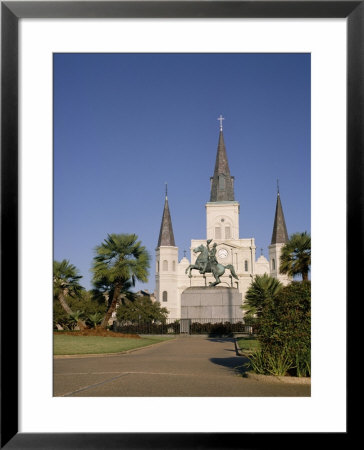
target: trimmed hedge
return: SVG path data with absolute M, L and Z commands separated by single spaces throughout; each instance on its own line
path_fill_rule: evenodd
M 191 334 L 202 334 L 206 333 L 212 336 L 214 335 L 221 336 L 232 336 L 234 332 L 239 332 L 244 329 L 244 322 L 230 323 L 231 322 L 210 323 L 212 322 L 204 323 L 195 322 L 191 324 Z
M 120 332 L 138 334 L 169 334 L 180 333 L 180 321 L 176 321 L 171 323 L 135 322 L 126 322 L 128 321 L 114 323 L 114 330 Z M 199 322 L 192 322 L 190 326 L 190 334 L 208 334 L 212 336 L 231 336 L 236 332 L 242 332 L 246 329 L 244 322 L 240 321 L 235 323 L 225 322 L 216 323 L 208 322 L 201 323 Z
M 161 323 L 144 322 L 136 323 L 119 323 L 114 324 L 114 330 L 120 332 L 124 333 L 141 334 L 168 334 L 179 333 L 180 328 L 180 324 L 177 322 L 169 323 L 171 324 Z

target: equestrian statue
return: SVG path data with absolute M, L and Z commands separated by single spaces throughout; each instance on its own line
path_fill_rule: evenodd
M 225 269 L 229 269 L 233 278 L 239 280 L 235 272 L 233 265 L 229 264 L 225 266 L 219 263 L 216 258 L 216 249 L 217 245 L 215 242 L 210 250 L 209 244 L 211 243 L 212 239 L 209 239 L 206 246 L 202 245 L 192 250 L 195 253 L 200 253 L 197 258 L 194 264 L 190 264 L 186 269 L 185 273 L 189 272 L 188 276 L 192 279 L 191 270 L 199 270 L 200 274 L 211 273 L 215 277 L 215 282 L 210 282 L 209 285 L 211 286 L 215 286 L 221 282 L 220 277 L 225 273 Z

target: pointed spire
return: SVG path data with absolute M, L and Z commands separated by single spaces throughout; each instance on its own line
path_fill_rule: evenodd
M 277 198 L 275 216 L 271 244 L 284 243 L 288 242 L 288 235 L 282 206 L 280 198 L 278 179 L 277 181 Z
M 213 177 L 211 177 L 211 183 L 210 202 L 229 201 L 234 201 L 234 197 L 233 178 L 230 173 L 222 128 L 222 123 L 223 117 L 219 116 L 220 124 L 219 138 L 214 173 Z
M 164 246 L 175 246 L 175 243 L 171 218 L 168 202 L 167 191 L 167 184 L 166 182 L 165 201 L 163 213 L 158 243 L 157 247 Z

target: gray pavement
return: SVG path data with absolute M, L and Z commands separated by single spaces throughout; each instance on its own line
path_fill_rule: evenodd
M 243 377 L 245 357 L 237 355 L 234 339 L 226 338 L 221 339 L 204 336 L 179 336 L 175 339 L 128 353 L 109 356 L 102 356 L 63 358 L 54 360 L 54 396 L 103 397 L 125 396 L 140 397 L 233 397 L 237 396 L 248 397 L 310 397 L 310 385 L 292 384 L 274 381 L 262 381 Z

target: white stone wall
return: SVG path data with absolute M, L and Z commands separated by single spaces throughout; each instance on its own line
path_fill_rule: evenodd
M 238 202 L 210 202 L 206 204 L 206 233 L 207 239 L 239 239 L 239 217 L 240 207 Z M 216 228 L 220 228 L 220 238 L 216 234 Z M 229 236 L 226 236 L 226 228 L 229 228 Z
M 178 247 L 162 246 L 156 250 L 156 297 L 162 307 L 166 307 L 168 309 L 170 318 L 175 318 L 180 317 L 180 297 L 178 294 Z M 163 295 L 164 292 L 168 293 Z
M 273 244 L 269 246 L 269 260 L 270 272 L 270 276 L 276 278 L 285 285 L 292 281 L 291 278 L 286 275 L 280 274 L 279 271 L 281 251 L 285 244 L 281 243 L 277 243 L 279 244 Z

